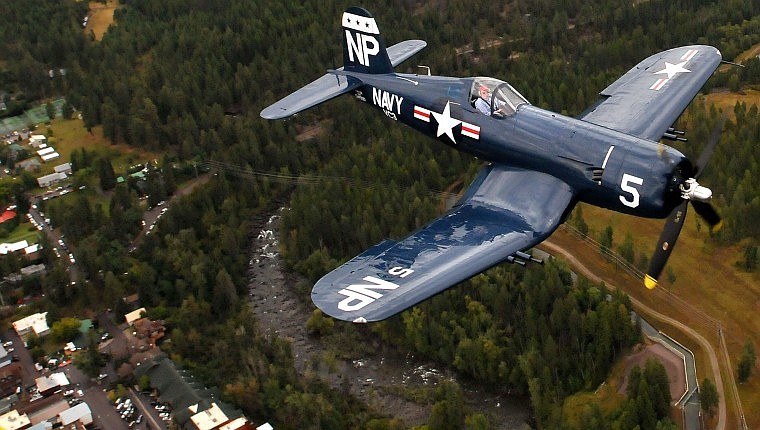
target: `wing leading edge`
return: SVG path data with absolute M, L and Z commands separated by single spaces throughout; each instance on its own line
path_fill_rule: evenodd
M 567 184 L 548 174 L 491 164 L 485 168 L 470 187 L 460 203 L 449 212 L 401 241 L 383 241 L 329 273 L 317 282 L 312 291 L 312 301 L 325 313 L 338 319 L 355 322 L 368 322 L 386 319 L 499 263 L 518 252 L 530 248 L 544 240 L 556 229 L 573 198 L 573 191 Z
M 712 46 L 700 45 L 693 45 L 670 49 L 651 56 L 642 61 L 601 92 L 602 100 L 579 118 L 589 122 L 649 140 L 658 141 L 681 114 L 722 61 L 720 51 Z

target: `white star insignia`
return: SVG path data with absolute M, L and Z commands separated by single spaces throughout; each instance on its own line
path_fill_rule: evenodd
M 437 134 L 436 137 L 440 137 L 441 135 L 445 134 L 456 144 L 452 129 L 461 123 L 461 121 L 451 117 L 450 114 L 450 102 L 447 103 L 442 113 L 431 112 L 438 124 Z
M 677 64 L 673 64 L 666 61 L 665 63 L 665 67 L 662 71 L 654 72 L 654 74 L 667 74 L 667 79 L 671 79 L 675 75 L 679 73 L 687 73 L 691 71 L 683 67 L 687 62 L 688 60 Z

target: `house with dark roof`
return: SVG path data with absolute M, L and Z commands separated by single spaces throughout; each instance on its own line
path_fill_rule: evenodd
M 209 389 L 199 382 L 186 370 L 179 367 L 163 353 L 140 363 L 135 370 L 135 376 L 139 378 L 145 375 L 149 376 L 151 387 L 159 393 L 158 400 L 170 405 L 174 419 L 181 429 L 190 430 L 213 430 L 222 429 L 227 424 L 231 424 L 233 429 L 245 429 L 248 421 L 239 410 L 219 400 L 221 394 L 215 389 Z

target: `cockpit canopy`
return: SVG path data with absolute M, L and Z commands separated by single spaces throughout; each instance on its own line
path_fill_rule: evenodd
M 471 102 L 474 107 L 484 114 L 496 117 L 502 117 L 509 116 L 515 113 L 520 105 L 525 104 L 530 104 L 520 93 L 507 83 L 497 79 L 486 77 L 477 77 L 473 79 L 473 84 L 471 90 Z

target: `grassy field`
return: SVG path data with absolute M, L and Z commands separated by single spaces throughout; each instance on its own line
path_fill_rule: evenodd
M 698 231 L 696 218 L 691 210 L 688 215 L 683 231 L 669 261 L 668 270 L 672 270 L 672 283 L 664 273 L 660 284 L 673 295 L 660 291 L 651 292 L 645 289 L 640 279 L 635 279 L 604 259 L 593 249 L 560 229 L 551 239 L 577 251 L 582 261 L 588 262 L 605 278 L 612 279 L 629 294 L 656 310 L 684 322 L 699 332 L 717 348 L 717 331 L 711 319 L 719 321 L 725 336 L 734 374 L 738 356 L 745 342 L 750 338 L 757 347 L 760 336 L 760 318 L 753 318 L 760 310 L 760 273 L 746 273 L 737 269 L 735 264 L 742 259 L 743 245 L 718 246 L 711 242 L 705 228 Z M 664 221 L 635 218 L 584 205 L 583 210 L 584 218 L 589 225 L 591 238 L 597 238 L 608 225 L 614 228 L 614 250 L 629 233 L 633 238 L 637 257 L 641 253 L 651 256 Z M 738 387 L 749 428 L 760 428 L 760 369 L 756 368 L 749 382 Z M 699 380 L 708 375 L 707 361 L 694 343 L 674 329 L 669 328 L 662 331 L 674 330 L 676 339 L 696 351 Z M 729 400 L 729 424 L 734 414 L 733 401 Z M 724 372 L 723 379 L 730 380 L 729 375 Z
M 30 244 L 38 243 L 40 236 L 40 232 L 30 223 L 29 223 L 24 216 L 23 221 L 12 231 L 6 237 L 0 238 L 0 242 L 9 243 L 13 243 L 25 240 Z
M 100 155 L 105 155 L 111 158 L 112 164 L 117 175 L 123 174 L 129 166 L 162 157 L 160 153 L 141 150 L 122 144 L 112 144 L 105 139 L 102 133 L 102 127 L 98 126 L 93 128 L 91 133 L 85 129 L 82 121 L 77 119 L 68 120 L 56 119 L 48 127 L 52 132 L 49 139 L 50 143 L 61 156 L 57 161 L 43 165 L 43 172 L 48 173 L 52 172 L 54 165 L 70 161 L 72 151 L 85 148 L 89 151 L 94 151 Z
M 751 340 L 757 351 L 760 346 L 760 318 L 755 317 L 760 311 L 760 272 L 748 273 L 737 268 L 737 263 L 743 260 L 743 253 L 748 241 L 723 247 L 711 239 L 704 222 L 700 224 L 692 209 L 688 214 L 678 243 L 660 280 L 663 289 L 653 292 L 647 291 L 640 280 L 633 278 L 601 257 L 599 253 L 560 229 L 551 239 L 577 250 L 583 261 L 589 262 L 607 278 L 612 279 L 629 294 L 654 309 L 687 324 L 709 340 L 717 352 L 719 347 L 717 332 L 718 324 L 724 334 L 731 362 L 731 369 L 736 376 L 738 358 L 744 343 Z M 641 254 L 651 257 L 663 225 L 663 221 L 636 218 L 584 205 L 583 210 L 584 218 L 590 228 L 589 236 L 597 240 L 608 225 L 614 228 L 614 251 L 627 235 L 632 236 L 637 260 Z M 748 383 L 737 385 L 748 428 L 760 428 L 760 363 L 756 363 Z M 736 102 L 760 106 L 760 91 L 746 88 L 742 93 L 718 92 L 698 96 L 708 105 L 713 104 L 732 114 Z M 678 340 L 696 354 L 699 381 L 711 373 L 706 355 L 697 343 L 674 327 L 662 326 L 658 322 L 658 327 Z M 725 385 L 728 414 L 727 428 L 737 428 L 736 408 L 729 387 Z M 739 56 L 736 61 L 741 62 L 760 53 L 760 43 Z M 726 369 L 722 369 L 724 384 L 731 379 Z
M 88 26 L 83 30 L 88 33 L 92 31 L 97 41 L 102 40 L 105 33 L 113 22 L 113 17 L 115 9 L 118 7 L 118 2 L 114 0 L 108 0 L 105 5 L 103 3 L 95 2 L 89 2 L 90 16 Z
M 760 91 L 751 89 L 747 89 L 741 94 L 726 92 L 718 92 L 709 94 L 704 96 L 700 96 L 700 99 L 705 101 L 706 105 L 714 104 L 725 112 L 731 113 L 731 118 L 733 118 L 733 109 L 737 102 L 744 103 L 748 106 L 755 105 L 760 106 Z

